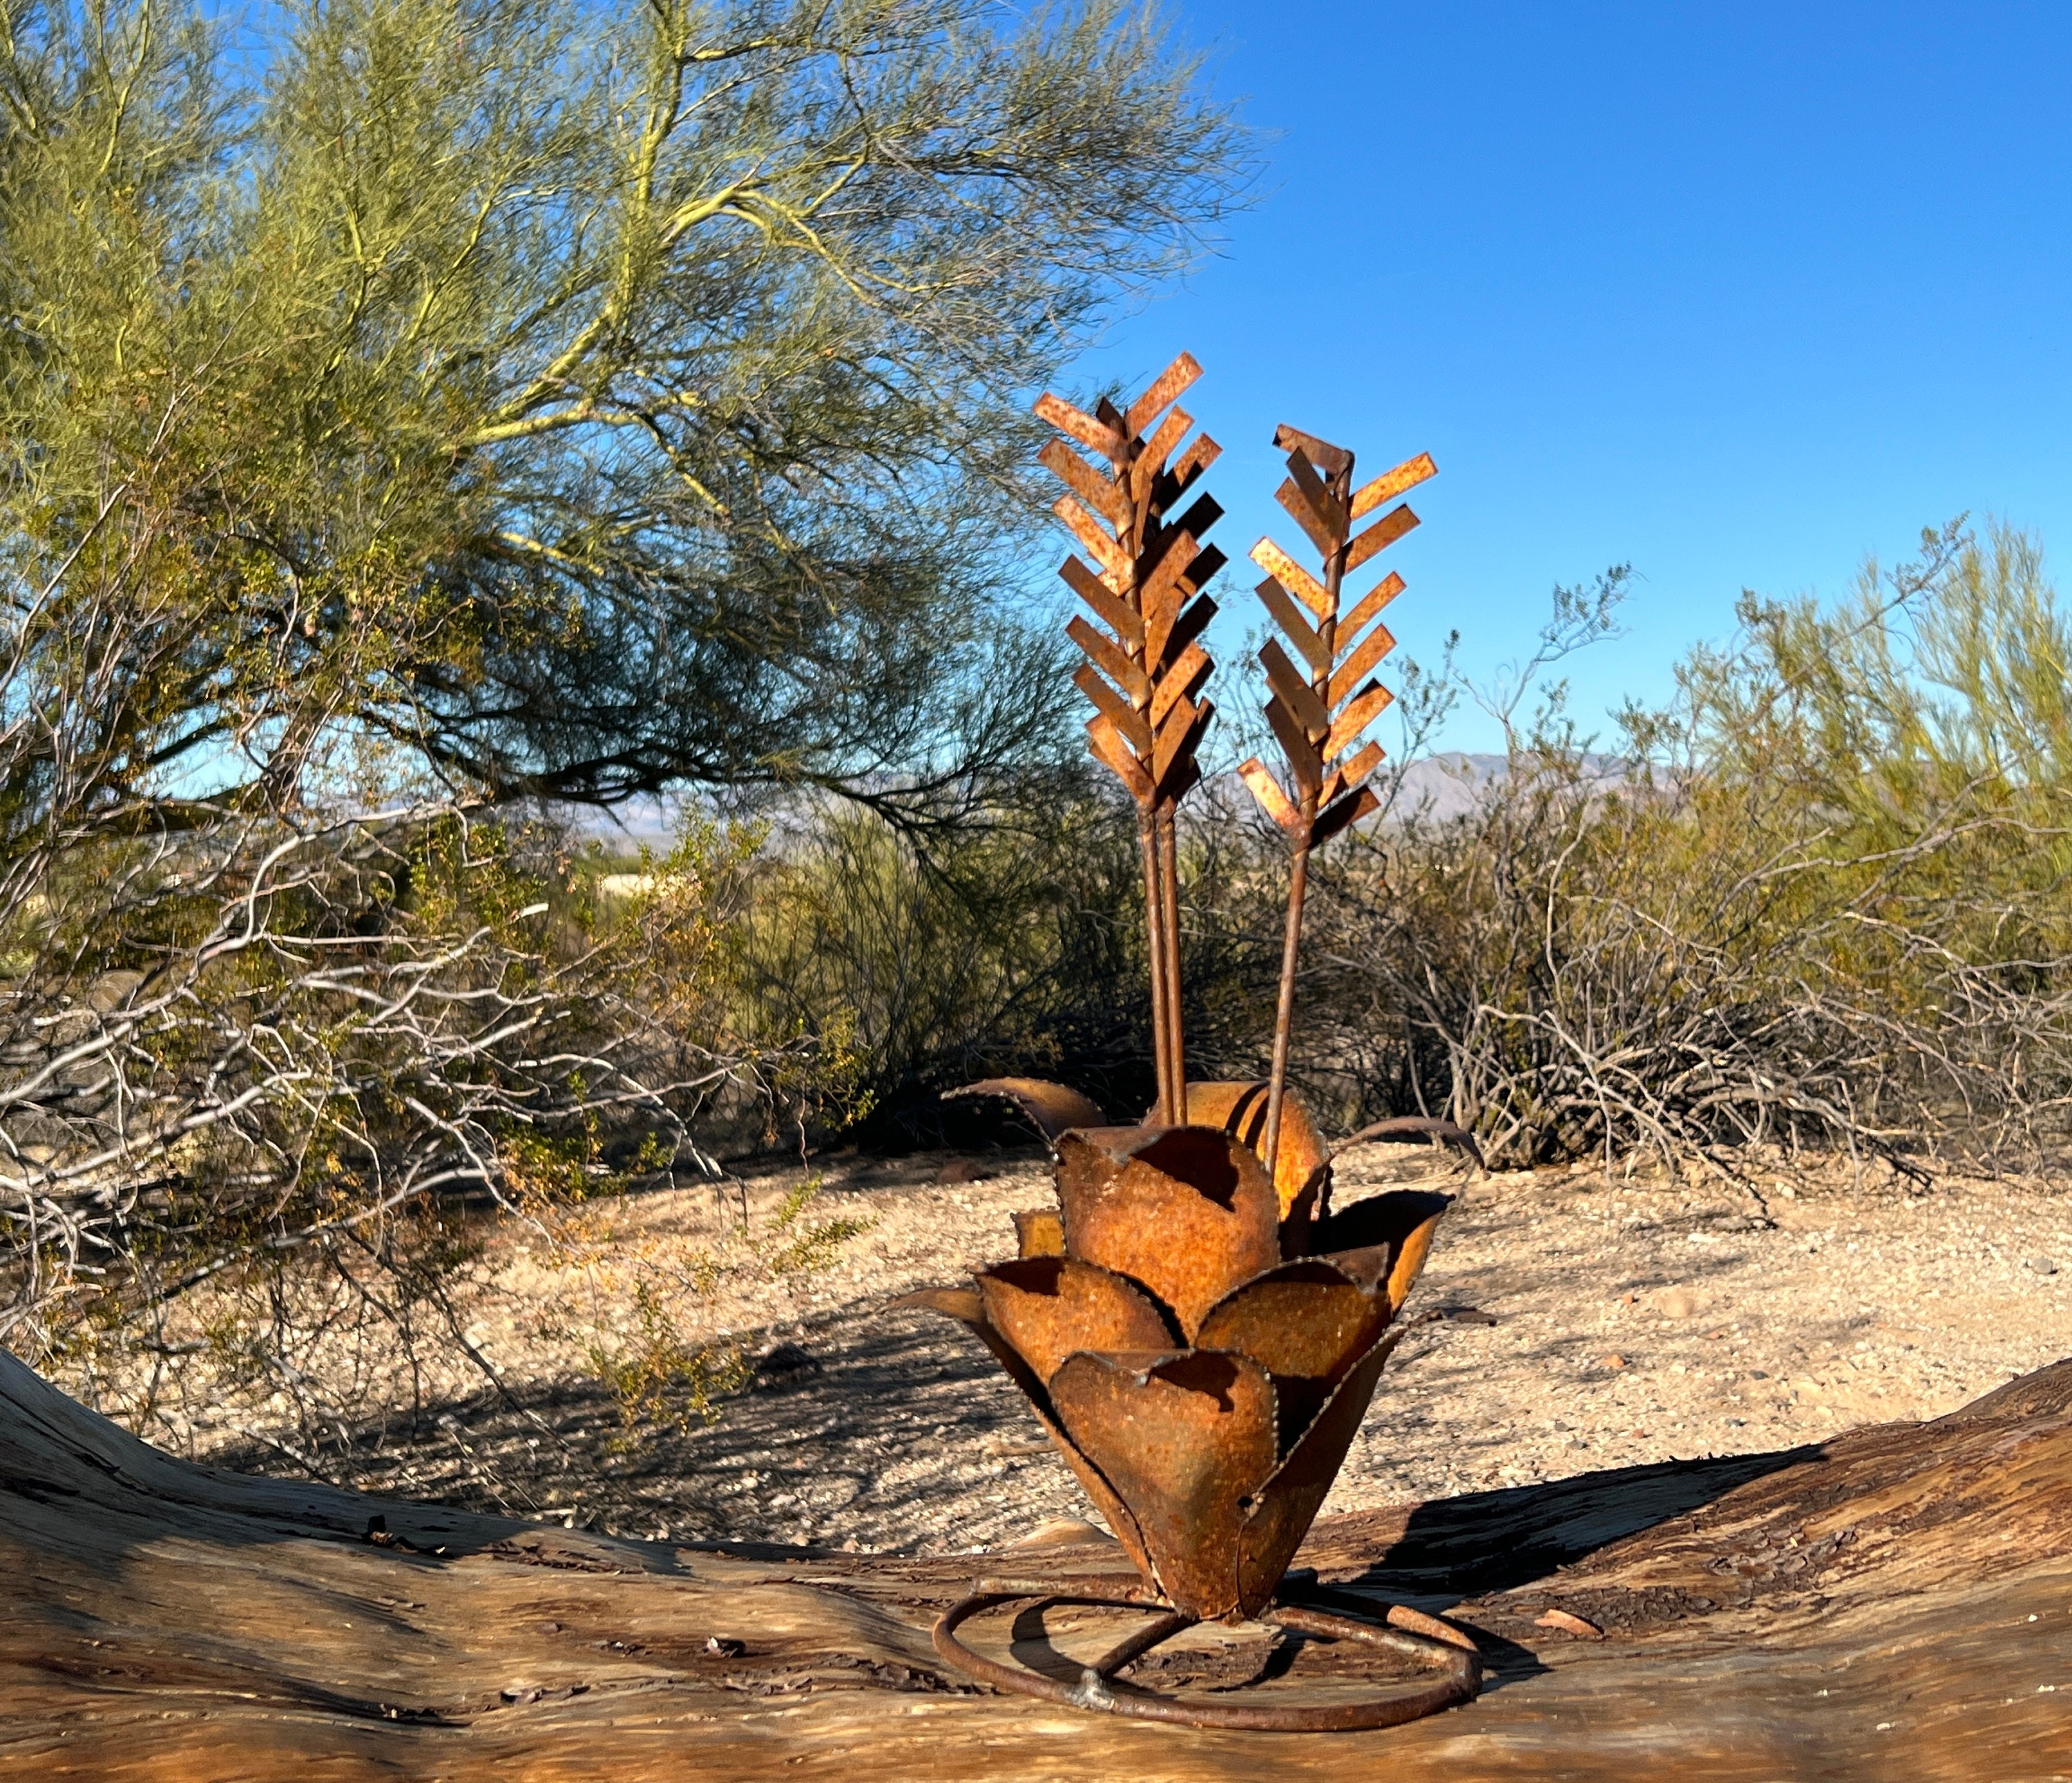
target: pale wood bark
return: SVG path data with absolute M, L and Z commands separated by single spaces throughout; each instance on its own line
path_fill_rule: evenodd
M 1211 1734 L 1123 1723 L 976 1692 L 939 1666 L 927 1637 L 932 1615 L 982 1574 L 1118 1568 L 1112 1545 L 1092 1539 L 927 1561 L 745 1547 L 710 1551 L 606 1539 L 183 1465 L 131 1439 L 0 1356 L 0 1774 L 162 1779 L 857 1777 L 1356 1777 L 1519 1778 L 2038 1777 L 2072 1773 L 2072 1361 L 2039 1371 L 1937 1423 L 1872 1427 L 1808 1449 L 1610 1473 L 1320 1522 L 1303 1557 L 1329 1577 L 1453 1615 L 1480 1632 L 1494 1666 L 1480 1702 L 1400 1730 L 1347 1736 Z M 1601 1625 L 1601 1640 L 1539 1625 L 1551 1608 Z

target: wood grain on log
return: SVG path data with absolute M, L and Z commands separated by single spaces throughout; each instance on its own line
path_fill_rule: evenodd
M 705 1551 L 623 1541 L 185 1465 L 127 1436 L 0 1354 L 0 1774 L 103 1778 L 684 1778 L 1293 1777 L 1443 1774 L 1453 1783 L 1484 1778 L 2023 1777 L 2072 1777 L 2072 1361 L 2040 1371 L 1934 1424 L 1875 1427 L 1802 1450 L 1633 1469 L 1320 1522 L 1301 1558 L 1333 1581 L 1451 1615 L 1477 1631 L 1494 1667 L 1479 1702 L 1400 1730 L 1348 1736 L 1212 1734 L 1076 1715 L 983 1693 L 943 1669 L 927 1640 L 933 1615 L 983 1575 L 1126 1571 L 1112 1543 L 1087 1539 L 989 1555 L 915 1559 L 746 1547 Z

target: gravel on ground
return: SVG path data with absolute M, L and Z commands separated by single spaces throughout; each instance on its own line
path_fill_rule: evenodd
M 1631 1180 L 1589 1167 L 1462 1179 L 1444 1155 L 1419 1148 L 1355 1152 L 1339 1165 L 1338 1203 L 1400 1185 L 1438 1186 L 1457 1194 L 1405 1317 L 1416 1325 L 1393 1357 L 1326 1514 L 1679 1457 L 1790 1448 L 1862 1424 L 1935 1417 L 2018 1374 L 2072 1353 L 2072 1196 L 2047 1181 L 1941 1179 L 1924 1190 L 1841 1162 L 1763 1172 L 1741 1183 Z M 631 1276 L 545 1256 L 522 1226 L 500 1230 L 486 1251 L 469 1335 L 501 1371 L 508 1394 L 486 1394 L 458 1378 L 418 1430 L 351 1471 L 352 1484 L 644 1537 L 771 1541 L 926 1553 L 1009 1543 L 1050 1519 L 1096 1518 L 993 1360 L 959 1326 L 885 1304 L 910 1288 L 954 1282 L 1013 1250 L 1011 1213 L 1050 1201 L 1046 1161 L 1034 1151 L 971 1159 L 818 1160 L 813 1215 L 870 1221 L 819 1270 L 770 1281 L 696 1267 L 768 1216 L 804 1174 L 798 1165 L 627 1199 L 611 1210 L 608 1247 L 702 1284 L 671 1308 L 685 1341 L 739 1341 L 754 1371 L 711 1426 L 627 1428 L 571 1331 L 631 1327 Z M 285 1472 L 294 1464 L 245 1435 L 195 1428 L 193 1447 L 210 1460 Z

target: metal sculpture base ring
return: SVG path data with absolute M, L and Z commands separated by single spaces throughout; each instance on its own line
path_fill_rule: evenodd
M 1328 1640 L 1355 1641 L 1408 1658 L 1443 1674 L 1427 1685 L 1347 1703 L 1281 1707 L 1183 1699 L 1115 1680 L 1117 1674 L 1161 1643 L 1198 1622 L 1146 1592 L 1114 1584 L 1101 1589 L 1090 1581 L 1044 1587 L 997 1582 L 960 1601 L 941 1616 L 932 1631 L 933 1645 L 941 1658 L 966 1675 L 998 1688 L 1091 1711 L 1200 1727 L 1260 1732 L 1351 1732 L 1400 1725 L 1475 1698 L 1482 1686 L 1482 1658 L 1472 1639 L 1437 1619 L 1400 1605 L 1388 1608 L 1385 1625 L 1304 1605 L 1277 1602 L 1260 1613 L 1259 1621 L 1294 1633 Z M 985 1658 L 962 1644 L 956 1632 L 964 1622 L 992 1608 L 1029 1602 L 1145 1610 L 1156 1619 L 1106 1653 L 1072 1682 Z M 1364 1601 L 1320 1590 L 1314 1594 L 1367 1608 Z

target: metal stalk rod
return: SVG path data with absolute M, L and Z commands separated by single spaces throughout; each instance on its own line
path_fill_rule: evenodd
M 1187 1117 L 1187 1106 L 1179 939 L 1178 875 L 1174 801 L 1161 800 L 1156 816 L 1161 898 L 1161 927 L 1165 951 L 1168 1027 L 1166 1058 L 1167 1078 L 1172 1089 L 1168 1124 L 1182 1124 Z
M 1289 887 L 1270 1070 L 1267 1115 L 1261 1150 L 1268 1181 L 1276 1181 L 1277 1155 L 1285 1094 L 1309 847 L 1308 840 L 1299 840 L 1291 855 Z M 1300 808 L 1305 832 L 1316 817 L 1318 801 L 1314 791 L 1305 793 Z
M 1138 826 L 1145 879 L 1153 1055 L 1157 1083 L 1157 1115 L 1161 1124 L 1174 1124 L 1174 1110 L 1168 1034 L 1173 1024 L 1169 1011 L 1164 915 L 1163 880 L 1157 821 L 1152 803 L 1140 802 Z

